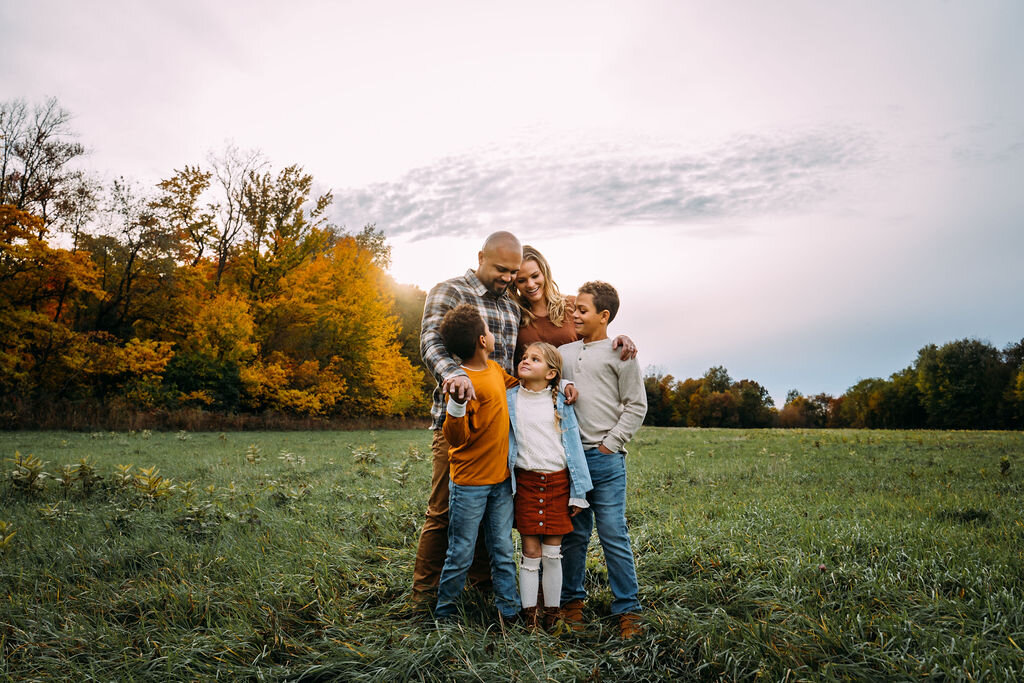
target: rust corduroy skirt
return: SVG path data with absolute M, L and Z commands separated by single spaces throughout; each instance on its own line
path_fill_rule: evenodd
M 569 469 L 551 473 L 534 472 L 516 468 L 514 475 L 516 479 L 516 493 L 514 503 L 515 526 L 522 535 L 563 535 L 571 532 L 573 528 L 568 507 L 570 487 Z

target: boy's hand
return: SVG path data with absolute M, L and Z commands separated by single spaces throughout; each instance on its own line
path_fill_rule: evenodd
M 471 381 L 468 376 L 462 375 L 456 375 L 445 380 L 442 384 L 442 392 L 446 393 L 454 400 L 458 403 L 463 403 L 467 400 L 472 400 L 476 398 L 474 388 Z
M 603 453 L 604 454 L 611 454 L 614 452 L 606 448 L 603 444 L 599 444 L 598 448 L 599 452 Z
M 620 358 L 624 361 L 635 358 L 637 354 L 637 348 L 633 341 L 626 335 L 620 335 L 615 337 L 612 343 L 613 349 L 616 349 L 622 347 Z
M 570 505 L 569 508 L 569 513 L 570 517 L 575 517 L 580 511 L 582 509 L 574 505 Z
M 578 397 L 578 393 L 574 384 L 571 383 L 566 385 L 563 392 L 565 396 L 565 402 L 567 405 L 571 405 L 575 403 Z

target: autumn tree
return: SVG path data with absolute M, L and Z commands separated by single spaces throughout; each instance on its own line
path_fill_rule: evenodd
M 212 173 L 197 166 L 186 166 L 171 177 L 158 183 L 160 193 L 152 202 L 152 207 L 159 215 L 175 238 L 178 246 L 176 257 L 178 261 L 196 267 L 204 258 L 208 251 L 212 252 L 216 247 L 217 232 L 214 213 L 217 206 L 203 203 L 203 198 L 210 188 Z
M 858 382 L 847 390 L 844 395 L 844 401 L 840 409 L 840 420 L 847 426 L 858 428 L 873 428 L 892 427 L 888 402 L 889 388 L 889 383 L 880 378 L 868 378 Z
M 716 366 L 709 369 L 701 378 L 676 381 L 671 375 L 649 374 L 644 378 L 648 401 L 648 412 L 644 423 L 662 426 L 722 427 L 766 427 L 774 424 L 776 417 L 773 401 L 765 388 L 751 380 L 733 381 L 725 367 Z
M 213 248 L 216 258 L 214 285 L 219 290 L 229 260 L 236 249 L 245 228 L 244 199 L 247 195 L 249 179 L 267 164 L 260 152 L 253 151 L 243 151 L 233 144 L 229 144 L 220 155 L 210 155 L 209 162 L 211 166 L 213 178 L 219 190 L 219 198 L 212 203 L 218 217 L 214 234 Z
M 680 426 L 680 420 L 678 412 L 674 410 L 672 400 L 673 389 L 676 382 L 672 375 L 654 372 L 643 377 L 648 406 L 644 421 L 645 424 L 660 426 Z
M 42 227 L 49 227 L 62 218 L 62 212 L 73 209 L 71 188 L 82 183 L 82 173 L 71 168 L 71 162 L 84 154 L 84 147 L 76 141 L 70 127 L 70 113 L 58 104 L 54 97 L 30 109 L 24 100 L 14 100 L 0 103 L 0 204 L 8 204 L 39 216 Z M 36 234 L 41 240 L 45 233 L 40 232 Z
M 365 251 L 371 254 L 375 265 L 382 270 L 387 270 L 391 265 L 391 247 L 387 244 L 386 237 L 383 231 L 377 229 L 375 223 L 371 223 L 364 226 L 362 230 L 354 235 L 357 245 Z
M 1024 338 L 1015 343 L 1008 344 L 1001 353 L 1007 376 L 1007 382 L 1003 392 L 1001 403 L 1003 408 L 1002 419 L 1004 426 L 1015 429 L 1024 429 Z
M 790 390 L 787 394 L 787 399 L 785 404 L 778 414 L 779 426 L 795 428 L 818 428 L 828 426 L 830 416 L 835 406 L 835 399 L 826 393 L 822 393 L 809 397 L 805 396 L 797 390 Z
M 176 272 L 174 240 L 158 219 L 151 206 L 151 199 L 132 182 L 119 177 L 111 186 L 105 212 L 106 230 L 82 237 L 81 246 L 90 254 L 100 274 L 104 295 L 93 303 L 88 329 L 107 331 L 124 340 L 143 335 L 172 323 L 175 317 L 172 313 L 178 302 L 173 285 Z
M 705 394 L 727 392 L 732 384 L 732 379 L 729 375 L 728 371 L 722 366 L 714 366 L 706 371 L 703 378 L 701 389 Z
M 401 354 L 398 339 L 399 323 L 394 314 L 386 274 L 374 265 L 372 256 L 351 237 L 342 237 L 327 251 L 302 263 L 284 278 L 272 299 L 260 303 L 267 310 L 258 359 L 242 374 L 244 382 L 256 405 L 315 415 L 331 412 L 352 416 L 362 414 L 401 414 L 412 410 L 422 396 L 422 372 Z
M 743 379 L 733 385 L 733 390 L 736 396 L 736 409 L 739 423 L 746 427 L 767 427 L 772 426 L 775 416 L 773 409 L 774 401 L 765 387 L 752 380 Z
M 390 275 L 388 279 L 390 293 L 394 301 L 393 308 L 399 324 L 398 340 L 400 344 L 400 351 L 413 367 L 422 370 L 419 339 L 422 321 L 422 314 L 427 293 L 419 287 L 397 283 Z M 418 414 L 428 415 L 430 406 L 428 399 L 432 393 L 435 383 L 433 376 L 428 372 L 422 372 L 423 380 L 422 385 L 423 397 Z
M 237 281 L 247 288 L 248 295 L 258 302 L 267 301 L 281 291 L 281 284 L 292 271 L 309 259 L 329 248 L 336 231 L 327 220 L 326 211 L 333 199 L 330 193 L 311 199 L 313 178 L 296 165 L 291 165 L 276 173 L 250 171 L 242 196 L 241 212 L 246 225 L 245 239 L 240 246 Z
M 692 398 L 701 395 L 702 379 L 687 378 L 686 380 L 676 382 L 672 396 L 673 415 L 678 415 L 678 425 L 683 426 L 698 426 L 700 411 L 698 407 L 691 420 L 690 410 Z
M 0 205 L 0 394 L 7 396 L 62 395 L 76 374 L 76 367 L 85 361 L 87 350 L 83 339 L 68 324 L 75 314 L 75 306 L 66 302 L 70 296 L 73 302 L 85 295 L 100 296 L 99 277 L 87 255 L 53 247 L 46 241 L 47 229 L 41 218 L 9 205 Z

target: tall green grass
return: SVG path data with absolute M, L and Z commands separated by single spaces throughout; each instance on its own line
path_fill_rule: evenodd
M 588 563 L 590 626 L 580 634 L 535 634 L 496 625 L 496 613 L 481 594 L 466 593 L 464 625 L 439 628 L 407 602 L 416 545 L 430 476 L 429 432 L 190 433 L 0 433 L 0 520 L 10 536 L 0 551 L 0 674 L 12 680 L 179 680 L 225 678 L 268 680 L 584 680 L 1019 679 L 1024 677 L 1024 522 L 1021 510 L 1024 434 L 984 432 L 768 431 L 644 429 L 630 448 L 628 509 L 644 607 L 645 635 L 628 643 L 617 639 L 604 566 L 595 542 Z M 10 479 L 15 451 L 48 462 L 41 492 Z M 70 468 L 85 456 L 103 478 L 88 491 Z

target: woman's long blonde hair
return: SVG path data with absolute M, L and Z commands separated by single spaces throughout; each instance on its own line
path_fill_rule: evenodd
M 522 263 L 529 261 L 535 261 L 544 278 L 543 294 L 547 305 L 548 317 L 551 323 L 560 328 L 565 321 L 566 298 L 560 293 L 557 285 L 551 276 L 551 272 L 548 262 L 538 250 L 526 244 L 523 248 L 523 256 Z M 521 325 L 527 326 L 533 323 L 538 317 L 533 314 L 531 304 L 518 289 L 514 282 L 510 291 L 512 298 L 519 306 L 522 312 Z
M 539 352 L 544 363 L 551 369 L 555 371 L 555 377 L 548 381 L 548 385 L 551 389 L 552 401 L 554 409 L 554 416 L 556 428 L 560 428 L 560 417 L 557 410 L 557 402 L 562 376 L 562 357 L 556 347 L 549 343 L 545 342 L 532 342 L 524 350 L 524 355 L 532 348 L 536 348 Z

